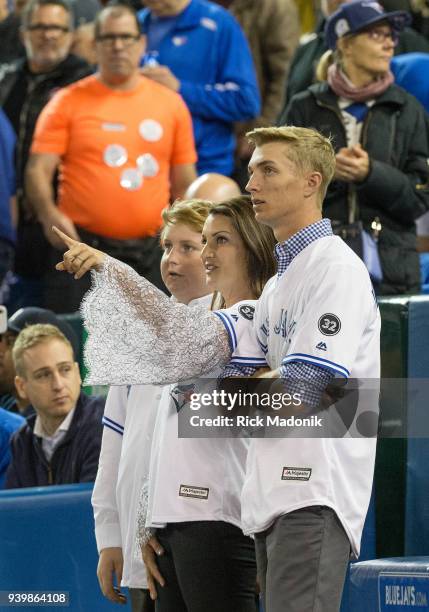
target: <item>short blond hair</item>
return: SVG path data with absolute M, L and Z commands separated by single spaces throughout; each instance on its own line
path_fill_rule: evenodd
M 182 224 L 186 225 L 196 232 L 201 233 L 206 219 L 209 213 L 213 203 L 209 201 L 200 199 L 188 199 L 186 200 L 176 200 L 171 207 L 165 208 L 162 212 L 163 227 L 160 238 L 162 243 L 164 236 L 165 229 L 170 226 L 178 224 Z
M 21 377 L 25 377 L 25 369 L 23 359 L 23 355 L 27 350 L 47 341 L 55 339 L 60 341 L 69 346 L 73 355 L 73 348 L 70 342 L 57 326 L 49 324 L 34 324 L 26 327 L 20 332 L 15 341 L 12 352 L 12 356 L 15 368 L 16 374 Z
M 335 167 L 335 152 L 330 138 L 325 137 L 319 132 L 312 128 L 308 128 L 292 126 L 258 128 L 246 134 L 248 140 L 256 146 L 261 146 L 273 142 L 283 143 L 288 146 L 287 156 L 302 173 L 310 171 L 315 171 L 320 173 L 322 177 L 320 189 L 320 202 L 324 200 L 328 186 L 334 175 Z

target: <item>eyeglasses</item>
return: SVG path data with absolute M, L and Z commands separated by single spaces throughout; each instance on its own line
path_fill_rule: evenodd
M 39 33 L 43 32 L 44 34 L 49 32 L 58 35 L 64 34 L 69 32 L 70 30 L 68 27 L 64 26 L 49 24 L 41 24 L 38 23 L 29 25 L 26 29 L 29 31 Z
M 124 47 L 129 47 L 141 39 L 139 34 L 134 35 L 125 33 L 123 34 L 101 34 L 95 38 L 98 42 L 105 46 L 113 46 L 116 41 L 120 41 Z
M 382 43 L 384 44 L 387 39 L 391 40 L 394 46 L 396 46 L 398 42 L 398 33 L 392 29 L 388 31 L 379 29 L 370 29 L 363 32 L 372 40 L 376 42 Z

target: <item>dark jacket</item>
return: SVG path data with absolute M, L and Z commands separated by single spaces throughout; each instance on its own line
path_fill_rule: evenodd
M 321 57 L 328 48 L 325 42 L 324 30 L 325 26 L 325 20 L 321 20 L 318 25 L 315 33 L 307 37 L 306 42 L 298 46 L 292 59 L 288 78 L 286 86 L 284 110 L 294 95 L 304 90 L 316 81 L 315 74 L 318 63 Z M 394 53 L 398 55 L 411 52 L 416 52 L 429 53 L 429 41 L 424 37 L 410 28 L 406 28 L 399 36 L 398 44 L 395 48 Z
M 45 239 L 40 225 L 33 220 L 27 221 L 25 200 L 23 193 L 24 174 L 29 155 L 33 134 L 38 116 L 53 94 L 60 88 L 70 84 L 86 76 L 92 72 L 92 68 L 82 59 L 70 54 L 52 71 L 45 73 L 34 75 L 29 72 L 26 59 L 20 59 L 8 64 L 0 64 L 0 106 L 14 104 L 14 100 L 9 99 L 17 80 L 26 74 L 27 80 L 25 100 L 16 100 L 16 105 L 22 105 L 19 120 L 20 127 L 17 134 L 16 157 L 16 167 L 17 195 L 20 212 L 18 230 L 18 240 L 15 269 L 17 273 L 29 277 L 41 275 L 46 265 L 48 244 Z
M 20 32 L 21 20 L 19 16 L 12 11 L 4 20 L 0 22 L 0 64 L 13 61 L 17 59 L 25 56 L 25 49 L 20 36 Z
M 70 427 L 62 441 L 57 446 L 49 463 L 46 459 L 42 449 L 41 439 L 35 436 L 33 432 L 36 419 L 36 415 L 28 418 L 27 423 L 14 434 L 11 440 L 12 459 L 7 470 L 5 488 L 14 488 L 66 484 L 95 481 L 98 465 L 103 427 L 102 422 L 105 400 L 99 397 L 88 397 L 82 392 L 79 397 Z
M 429 209 L 429 171 L 427 161 L 429 154 L 427 122 L 423 108 L 415 98 L 396 85 L 391 85 L 376 101 L 367 114 L 362 131 L 361 144 L 370 156 L 370 173 L 365 181 L 355 185 L 358 197 L 359 217 L 368 231 L 376 216 L 381 220 L 382 228 L 379 239 L 379 250 L 384 277 L 380 291 L 384 294 L 418 292 L 420 287 L 419 259 L 416 249 L 415 220 Z M 332 136 L 335 151 L 347 146 L 346 135 L 336 96 L 325 81 L 315 85 L 294 97 L 282 118 L 282 123 L 292 125 L 316 128 L 326 136 Z M 325 217 L 347 223 L 347 200 L 349 185 L 341 181 L 333 181 L 329 187 L 323 209 Z

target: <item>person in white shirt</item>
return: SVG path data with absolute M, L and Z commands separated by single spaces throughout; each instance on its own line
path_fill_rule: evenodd
M 100 556 L 97 572 L 101 590 L 105 596 L 113 602 L 122 603 L 124 599 L 123 593 L 114 590 L 115 579 L 118 586 L 128 587 L 133 612 L 148 612 L 155 607 L 149 596 L 147 576 L 136 537 L 137 513 L 140 489 L 149 479 L 152 439 L 161 397 L 162 388 L 149 385 L 111 386 L 108 395 L 103 420 L 104 429 L 98 470 L 92 498 L 94 512 L 96 541 Z M 161 275 L 166 286 L 178 302 L 190 304 L 208 293 L 205 276 L 200 256 L 201 246 L 201 231 L 210 208 L 210 202 L 196 199 L 176 203 L 170 208 L 163 211 Z M 155 547 L 159 546 L 157 542 L 153 541 Z
M 147 525 L 157 529 L 156 536 L 167 554 L 156 559 L 166 586 L 157 589 L 157 608 L 160 612 L 172 610 L 196 612 L 204 608 L 219 612 L 254 611 L 256 570 L 253 541 L 242 535 L 240 499 L 249 440 L 241 438 L 182 438 L 178 436 L 178 416 L 184 389 L 194 386 L 192 380 L 185 385 L 172 385 L 165 394 L 164 420 L 157 419 L 161 431 L 154 436 L 155 451 L 151 468 L 148 502 Z M 202 258 L 205 265 L 208 289 L 215 291 L 214 308 L 224 308 L 217 313 L 231 333 L 241 335 L 243 326 L 251 331 L 251 321 L 255 300 L 273 269 L 273 235 L 266 230 L 259 231 L 249 199 L 241 196 L 213 206 L 204 225 Z M 267 365 L 261 352 L 257 363 L 252 342 L 247 344 L 243 335 L 240 352 L 233 352 L 233 360 L 240 364 Z M 152 545 L 144 548 L 144 561 L 157 578 Z M 212 371 L 205 378 L 217 377 L 220 371 Z
M 163 587 L 157 589 L 157 611 L 184 610 L 195 612 L 203 609 L 222 612 L 253 612 L 255 608 L 255 587 L 256 571 L 253 541 L 241 534 L 240 501 L 248 443 L 246 439 L 184 439 L 177 436 L 177 383 L 163 392 L 152 450 L 149 484 L 147 525 L 157 528 L 156 535 L 166 553 L 158 558 L 159 571 L 153 564 L 153 545 L 146 546 L 144 556 L 147 565 Z M 257 227 L 249 198 L 241 197 L 214 206 L 204 226 L 202 258 L 205 264 L 209 288 L 221 291 L 214 301 L 214 306 L 226 308 L 211 315 L 211 334 L 216 319 L 215 334 L 226 329 L 231 343 L 233 363 L 242 366 L 266 366 L 265 358 L 254 340 L 251 322 L 255 300 L 274 270 L 272 231 Z M 152 344 L 151 360 L 158 364 L 161 356 L 164 361 L 176 361 L 175 345 L 180 345 L 182 322 L 176 318 L 186 314 L 182 310 L 168 306 L 158 292 L 149 297 L 150 285 L 123 267 L 119 270 L 116 263 L 106 260 L 102 266 L 103 272 L 93 293 L 86 298 L 86 308 L 103 308 L 98 299 L 116 304 L 109 320 L 125 316 L 128 328 L 133 326 L 133 314 L 128 318 L 124 312 L 124 298 L 133 294 L 139 300 L 143 295 L 141 289 L 134 293 L 134 283 L 144 282 L 145 299 L 151 306 L 139 313 L 137 325 L 146 323 L 146 314 L 156 328 L 164 328 L 172 318 L 176 326 L 166 332 L 167 344 Z M 74 250 L 73 261 L 89 262 L 101 255 L 83 245 L 69 242 Z M 133 360 L 139 369 L 144 369 L 148 359 L 139 360 L 142 354 L 140 349 Z M 196 308 L 190 311 L 190 316 L 204 312 Z M 163 377 L 164 366 L 153 375 Z M 148 327 L 146 341 L 151 342 L 151 334 Z M 182 361 L 186 351 L 182 346 L 182 354 L 177 357 Z M 149 585 L 154 597 L 156 585 Z M 94 347 L 102 342 L 91 340 Z M 214 360 L 209 372 L 217 366 Z M 125 375 L 130 376 L 131 363 Z M 120 286 L 126 292 L 120 296 Z M 118 291 L 112 300 L 112 291 Z
M 378 384 L 373 390 L 364 379 L 378 379 L 380 375 L 380 317 L 371 282 L 364 264 L 340 238 L 333 235 L 329 220 L 322 218 L 322 202 L 335 168 L 335 155 L 330 141 L 314 130 L 303 128 L 259 128 L 247 135 L 256 148 L 249 163 L 248 185 L 257 221 L 272 228 L 278 242 L 276 249 L 278 272 L 267 284 L 258 303 L 255 316 L 255 331 L 271 370 L 262 376 L 280 378 L 287 391 L 300 390 L 305 405 L 317 405 L 324 390 L 337 379 L 358 379 L 359 393 L 357 419 L 342 437 L 306 436 L 251 440 L 242 499 L 243 532 L 255 534 L 258 573 L 265 599 L 265 612 L 333 612 L 339 609 L 350 550 L 358 557 L 362 531 L 371 493 L 376 443 L 375 437 L 378 412 Z M 341 403 L 321 414 L 327 419 L 341 414 Z M 368 419 L 376 425 L 368 430 Z

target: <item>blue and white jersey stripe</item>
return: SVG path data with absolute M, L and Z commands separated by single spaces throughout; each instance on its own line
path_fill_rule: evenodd
M 312 355 L 301 353 L 294 353 L 286 356 L 282 361 L 282 365 L 292 362 L 301 362 L 313 364 L 323 368 L 334 372 L 342 375 L 343 377 L 347 378 L 351 375 L 348 369 L 341 365 L 324 358 L 318 357 Z
M 124 427 L 118 423 L 106 416 L 103 416 L 102 421 L 103 425 L 122 435 L 123 435 L 124 431 Z
M 214 314 L 218 316 L 224 325 L 228 334 L 230 345 L 231 351 L 234 352 L 237 346 L 237 338 L 235 330 L 234 323 L 231 319 L 225 312 L 219 311 L 214 311 Z
M 261 357 L 252 357 L 240 356 L 236 356 L 231 359 L 230 363 L 235 364 L 246 365 L 258 367 L 266 367 L 267 365 L 266 360 Z

